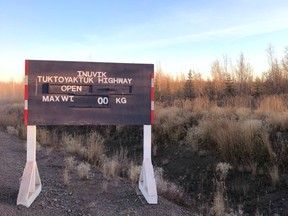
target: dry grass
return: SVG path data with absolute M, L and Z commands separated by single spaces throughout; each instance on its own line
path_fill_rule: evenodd
M 286 110 L 288 108 L 285 106 L 285 102 L 281 99 L 282 98 L 276 95 L 272 95 L 274 96 L 268 96 L 264 98 L 261 100 L 257 109 L 257 112 L 260 113 L 267 114 L 275 112 L 282 112 Z
M 230 162 L 239 170 L 251 172 L 253 176 L 262 173 L 265 169 L 271 178 L 272 184 L 277 177 L 271 177 L 273 173 L 277 173 L 277 168 L 268 170 L 267 167 L 271 167 L 271 164 L 286 166 L 287 156 L 287 149 L 284 147 L 287 142 L 286 136 L 288 127 L 288 113 L 282 101 L 279 97 L 275 96 L 267 99 L 263 99 L 259 106 L 262 113 L 268 106 L 268 112 L 265 111 L 265 115 L 259 115 L 259 108 L 255 112 L 248 107 L 234 107 L 229 105 L 225 107 L 214 107 L 202 115 L 198 117 L 198 124 L 194 125 L 186 130 L 186 135 L 184 139 L 185 143 L 196 153 L 204 151 L 216 151 L 222 155 L 223 159 Z M 174 124 L 180 124 L 175 117 Z M 173 129 L 169 127 L 170 133 L 174 133 Z M 169 122 L 173 122 L 172 116 Z M 180 112 L 177 108 L 175 112 Z M 167 134 L 169 134 L 167 129 Z
M 8 134 L 13 135 L 19 136 L 18 135 L 18 130 L 15 130 L 17 129 L 13 126 L 7 126 L 6 129 L 8 133 Z
M 166 145 L 175 145 L 179 144 L 179 141 L 184 139 L 186 135 L 186 132 L 184 128 L 191 126 L 196 123 L 194 119 L 195 119 L 192 112 L 183 112 L 183 108 L 173 107 L 168 107 L 158 110 L 157 111 L 155 117 L 154 133 L 154 137 L 153 141 L 156 143 L 158 142 L 162 142 Z
M 119 162 L 113 159 L 107 158 L 106 158 L 103 163 L 102 168 L 103 174 L 106 179 L 111 179 L 111 178 L 113 179 L 119 176 L 120 171 L 119 168 Z
M 228 163 L 218 163 L 216 167 L 216 176 L 215 178 L 216 190 L 214 194 L 213 203 L 213 205 L 212 209 L 216 216 L 222 216 L 228 208 L 227 202 L 228 198 L 227 199 L 226 183 L 225 183 L 229 170 L 232 169 L 231 165 Z
M 12 104 L 0 105 L 0 125 L 4 126 L 10 134 L 15 135 L 22 139 L 26 139 L 27 134 L 26 130 L 26 126 L 24 126 L 23 115 L 23 111 L 24 109 L 22 104 L 20 103 L 10 103 Z
M 81 180 L 85 180 L 89 179 L 90 165 L 90 164 L 83 162 L 81 162 L 76 168 L 78 175 L 79 176 Z
M 139 178 L 141 171 L 141 166 L 139 166 L 135 165 L 135 163 L 131 161 L 130 164 L 129 174 L 129 178 L 132 183 L 132 184 L 136 184 L 139 180 Z
M 273 112 L 269 114 L 268 118 L 268 122 L 270 126 L 277 129 L 281 131 L 285 131 L 288 127 L 288 110 L 284 112 Z
M 70 181 L 69 170 L 65 168 L 64 170 L 63 177 L 63 182 L 65 186 L 68 186 Z
M 65 168 L 63 174 L 63 179 L 64 185 L 68 186 L 70 181 L 70 174 L 74 169 L 75 171 L 76 165 L 75 158 L 72 156 L 68 157 L 66 157 L 64 161 L 65 161 Z M 77 168 L 78 173 L 80 177 L 81 178 L 80 174 L 79 174 L 80 170 L 78 170 L 79 169 L 81 169 L 77 167 Z
M 128 149 L 122 147 L 118 150 L 116 150 L 111 158 L 105 157 L 102 161 L 102 168 L 103 174 L 106 179 L 116 179 L 119 177 L 127 178 L 133 183 L 139 182 L 138 181 L 141 171 L 141 167 L 136 165 L 135 162 L 129 160 L 128 155 Z
M 108 191 L 109 182 L 106 180 L 104 180 L 102 184 L 102 192 L 107 193 Z
M 14 127 L 18 125 L 20 120 L 20 116 L 23 111 L 23 106 L 22 106 L 19 104 L 9 104 L 7 105 L 0 105 L 0 125 L 7 126 L 14 126 Z
M 157 188 L 158 193 L 162 195 L 171 200 L 173 200 L 177 202 L 183 201 L 184 193 L 184 189 L 174 183 L 164 179 L 164 170 L 161 168 L 157 167 L 156 169 L 155 167 L 155 176 Z
M 237 109 L 236 107 L 235 113 L 240 120 L 244 120 L 252 118 L 252 110 L 250 108 L 244 107 L 238 107 Z
M 86 150 L 83 146 L 84 141 L 84 137 L 80 135 L 75 135 L 73 136 L 69 134 L 65 133 L 63 133 L 61 139 L 62 137 L 62 145 L 64 146 L 64 150 L 68 153 L 75 155 L 81 156 L 82 157 L 85 155 L 86 151 Z
M 189 140 L 192 144 L 192 150 L 197 151 L 208 149 L 216 149 L 223 155 L 224 159 L 231 162 L 235 167 L 242 165 L 247 166 L 256 163 L 261 164 L 265 158 L 263 158 L 268 150 L 267 146 L 264 139 L 261 135 L 263 132 L 263 122 L 258 119 L 254 119 L 238 120 L 226 118 L 220 117 L 222 118 L 213 118 L 203 119 L 200 123 L 196 128 L 189 129 L 185 140 Z M 258 158 L 257 155 L 261 155 Z
M 275 187 L 279 182 L 279 170 L 278 165 L 275 164 L 273 165 L 272 166 L 268 168 L 268 170 L 271 180 L 272 186 Z
M 212 208 L 214 213 L 215 213 L 216 216 L 223 216 L 225 212 L 225 202 L 223 192 L 219 191 L 216 191 L 214 195 L 213 202 L 213 208 Z
M 209 100 L 208 98 L 204 97 L 197 97 L 199 98 L 195 98 L 192 103 L 193 111 L 193 112 L 198 113 L 206 112 L 210 110 L 212 104 Z M 214 102 L 213 105 L 215 105 Z
M 75 160 L 76 159 L 72 156 L 65 158 L 65 169 L 66 169 L 70 172 L 75 169 L 76 164 Z
M 121 147 L 120 151 L 116 151 L 112 157 L 113 158 L 107 158 L 107 157 L 103 160 L 103 164 L 102 167 L 103 173 L 106 179 L 114 179 L 120 176 L 122 177 L 124 176 L 123 172 L 128 172 L 129 168 L 128 166 L 129 162 L 127 156 L 127 150 L 125 150 L 122 148 Z
M 37 136 L 37 140 L 40 144 L 44 146 L 48 146 L 51 145 L 51 132 L 46 129 L 45 129 L 39 128 L 41 129 L 37 129 L 36 136 Z
M 101 135 L 96 132 L 93 132 L 89 134 L 87 140 L 87 157 L 89 162 L 94 165 L 100 166 L 101 164 L 101 156 L 103 155 L 104 151 L 104 144 L 103 146 L 104 140 Z

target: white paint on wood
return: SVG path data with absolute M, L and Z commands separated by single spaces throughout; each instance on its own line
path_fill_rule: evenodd
M 144 133 L 143 135 L 144 139 L 143 143 L 144 153 L 143 158 L 144 156 L 139 182 L 139 188 L 146 200 L 149 204 L 157 204 L 158 202 L 158 198 L 156 186 L 156 182 L 151 158 L 151 142 L 152 138 L 151 131 L 151 125 L 144 125 Z
M 39 175 L 38 168 L 36 162 L 31 161 L 27 161 L 25 167 L 24 172 L 22 178 L 20 187 L 17 199 L 17 205 L 23 205 L 27 207 L 28 209 L 33 202 L 40 193 L 42 189 L 42 186 L 41 181 Z
M 27 207 L 29 207 L 33 202 L 42 190 L 42 186 L 36 161 L 36 126 L 34 125 L 32 126 L 27 126 L 27 160 L 23 174 L 20 187 L 18 194 L 17 201 L 17 205 L 23 205 Z
M 28 125 L 27 128 L 27 161 L 36 161 L 36 126 L 34 125 Z

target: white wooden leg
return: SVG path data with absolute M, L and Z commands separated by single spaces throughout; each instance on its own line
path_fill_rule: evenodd
M 144 147 L 143 145 L 144 156 L 139 182 L 139 188 L 146 200 L 149 204 L 157 204 L 158 202 L 158 197 L 157 193 L 156 184 L 153 167 L 152 165 L 151 154 L 151 125 L 144 125 Z
M 36 126 L 27 126 L 27 160 L 22 178 L 20 187 L 17 199 L 17 205 L 23 205 L 27 207 L 29 207 L 33 202 L 42 190 L 42 186 L 36 161 Z

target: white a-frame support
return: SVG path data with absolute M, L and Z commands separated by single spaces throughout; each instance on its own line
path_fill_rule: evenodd
M 27 159 L 24 171 L 22 178 L 20 187 L 17 200 L 17 205 L 23 205 L 27 207 L 29 207 L 33 202 L 39 194 L 41 192 L 42 186 L 36 162 L 36 127 L 35 125 L 31 126 L 27 125 Z
M 152 165 L 151 154 L 151 138 L 152 140 L 151 133 L 151 125 L 144 125 L 144 132 L 143 137 L 144 141 L 143 144 L 144 152 L 143 161 L 139 182 L 139 188 L 146 200 L 149 204 L 157 204 L 158 202 L 158 198 L 157 193 L 156 184 L 153 167 Z

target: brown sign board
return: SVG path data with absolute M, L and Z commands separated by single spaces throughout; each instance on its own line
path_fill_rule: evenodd
M 26 60 L 25 66 L 26 82 L 25 98 L 27 101 L 27 108 L 25 116 L 25 123 L 29 125 L 115 125 L 119 124 L 132 125 L 149 125 L 153 123 L 154 114 L 152 101 L 154 97 L 152 80 L 154 67 L 153 64 L 106 63 L 94 62 L 53 61 L 33 60 Z

